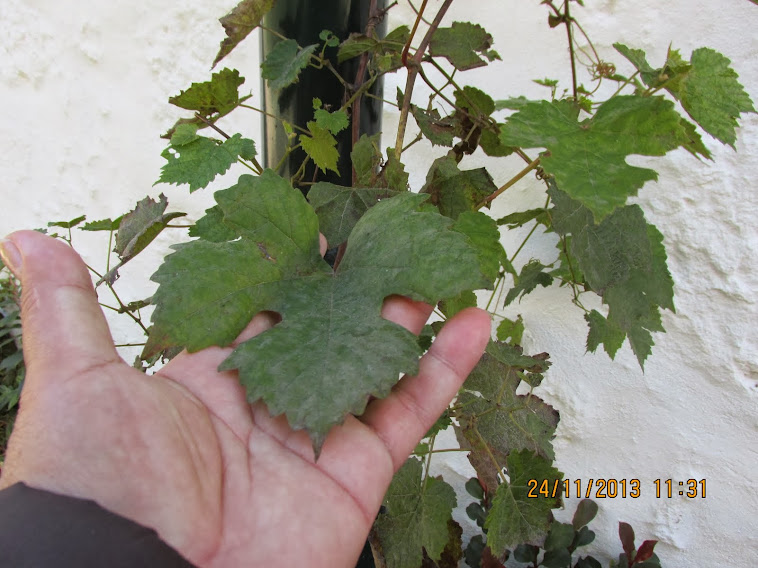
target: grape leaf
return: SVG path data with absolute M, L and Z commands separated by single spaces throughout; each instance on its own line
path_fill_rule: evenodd
M 662 243 L 663 237 L 654 226 L 646 223 L 642 210 L 638 205 L 624 206 L 598 224 L 594 223 L 589 210 L 551 184 L 548 192 L 554 205 L 552 212 L 553 228 L 561 235 L 571 234 L 570 251 L 590 288 L 602 297 L 609 308 L 608 318 L 602 322 L 600 313 L 589 315 L 590 332 L 587 345 L 592 352 L 602 342 L 607 353 L 613 357 L 619 346 L 619 334 L 626 334 L 641 367 L 650 353 L 653 343 L 651 331 L 664 331 L 661 324 L 660 307 L 674 311 L 673 296 L 673 281 L 666 265 L 666 253 Z
M 461 171 L 454 159 L 448 156 L 443 156 L 434 161 L 427 175 L 426 183 L 420 192 L 431 194 L 431 203 L 437 206 L 443 215 L 456 219 L 462 212 L 475 210 L 480 202 L 498 189 L 488 172 L 483 168 Z
M 308 199 L 318 215 L 320 230 L 326 238 L 330 246 L 333 247 L 345 242 L 356 223 L 368 209 L 383 199 L 397 194 L 398 192 L 381 188 L 368 188 L 346 187 L 340 186 L 326 182 L 318 182 L 309 190 Z
M 171 140 L 171 144 L 161 154 L 168 162 L 162 167 L 160 179 L 155 183 L 188 184 L 190 192 L 206 187 L 217 175 L 225 173 L 239 158 L 250 159 L 255 155 L 255 146 L 252 140 L 242 138 L 240 134 L 236 134 L 224 142 L 214 139 L 195 135 L 187 139 L 188 129 L 194 128 L 190 125 L 179 125 Z
M 481 130 L 481 136 L 479 141 L 479 145 L 488 156 L 495 157 L 503 157 L 508 156 L 514 152 L 515 148 L 502 144 L 500 137 L 500 124 L 495 124 Z
M 227 37 L 222 40 L 219 51 L 214 60 L 212 68 L 227 55 L 257 27 L 259 26 L 262 18 L 273 6 L 276 0 L 242 0 L 233 10 L 219 20 L 223 27 Z
M 328 129 L 320 127 L 314 120 L 307 123 L 310 136 L 304 134 L 300 135 L 300 142 L 304 151 L 322 171 L 331 170 L 339 174 L 337 163 L 339 158 L 339 154 L 336 147 L 337 141 Z
M 343 421 L 347 413 L 362 413 L 370 396 L 385 396 L 401 372 L 416 373 L 420 351 L 415 337 L 405 329 L 380 317 L 381 304 L 388 295 L 399 294 L 432 303 L 465 290 L 487 287 L 475 250 L 464 234 L 449 229 L 453 222 L 423 205 L 426 196 L 405 192 L 374 205 L 357 223 L 349 238 L 350 245 L 335 273 L 320 256 L 317 216 L 306 200 L 283 179 L 269 170 L 259 177 L 241 176 L 237 185 L 214 194 L 223 215 L 222 221 L 240 237 L 230 242 L 209 242 L 202 239 L 177 246 L 152 278 L 160 285 L 154 297 L 156 306 L 146 356 L 172 345 L 182 345 L 192 352 L 211 345 L 229 345 L 257 311 L 270 310 L 280 313 L 283 319 L 276 327 L 241 344 L 219 368 L 226 370 L 237 369 L 251 401 L 262 399 L 273 415 L 285 413 L 293 429 L 307 428 L 317 453 L 330 427 Z
M 510 343 L 514 345 L 520 345 L 525 331 L 523 320 L 520 314 L 515 321 L 505 317 L 498 326 L 496 332 L 496 336 L 499 341 L 504 342 L 510 339 Z
M 367 52 L 377 51 L 381 41 L 363 34 L 353 33 L 340 45 L 338 52 L 338 62 L 341 63 Z
M 199 237 L 207 241 L 214 242 L 224 242 L 234 240 L 237 235 L 231 228 L 223 224 L 223 211 L 217 204 L 205 211 L 205 216 L 199 219 L 189 230 L 189 236 L 194 237 Z
M 469 459 L 477 472 L 480 481 L 492 492 L 497 485 L 498 468 L 493 461 L 493 457 L 499 467 L 505 467 L 507 457 L 515 450 L 528 450 L 550 459 L 554 457 L 552 442 L 559 419 L 558 412 L 535 395 L 516 395 L 517 389 L 522 380 L 519 374 L 525 367 L 539 373 L 550 364 L 546 361 L 523 356 L 513 347 L 507 344 L 490 342 L 485 353 L 464 384 L 456 405 L 461 409 L 456 415 L 459 425 L 458 436 L 470 450 Z
M 483 66 L 487 64 L 478 54 L 482 54 L 490 61 L 500 58 L 497 53 L 491 50 L 493 39 L 481 26 L 467 22 L 454 22 L 450 28 L 438 28 L 434 33 L 429 46 L 431 55 L 445 57 L 457 70 L 465 70 Z
M 598 221 L 619 207 L 647 181 L 658 179 L 654 170 L 628 165 L 625 160 L 626 156 L 633 154 L 660 156 L 690 140 L 672 103 L 660 97 L 616 96 L 603 103 L 593 117 L 579 122 L 577 108 L 567 101 L 527 103 L 521 110 L 510 117 L 501 129 L 501 140 L 505 145 L 529 148 L 540 147 L 548 149 L 541 156 L 541 166 L 546 173 L 552 174 L 561 189 L 587 207 Z
M 86 220 L 86 216 L 82 215 L 69 221 L 56 221 L 48 222 L 47 225 L 49 227 L 57 227 L 69 229 L 74 227 Z
M 214 120 L 229 113 L 241 103 L 250 98 L 251 94 L 240 98 L 238 89 L 246 80 L 240 76 L 239 71 L 226 68 L 219 72 L 212 75 L 211 81 L 200 83 L 193 83 L 190 88 L 173 97 L 169 98 L 169 103 L 184 109 L 196 111 L 203 116 L 217 115 Z
M 458 217 L 453 227 L 457 231 L 464 233 L 476 248 L 481 270 L 490 282 L 494 282 L 498 275 L 501 262 L 505 257 L 505 252 L 500 242 L 500 234 L 495 221 L 484 213 L 476 211 L 464 211 Z
M 618 350 L 622 345 L 627 335 L 619 327 L 606 319 L 598 310 L 593 310 L 584 316 L 589 326 L 589 331 L 586 343 L 587 350 L 594 353 L 599 345 L 603 345 L 606 353 L 613 359 Z
M 497 225 L 507 225 L 509 229 L 513 229 L 523 226 L 533 220 L 540 224 L 544 225 L 548 227 L 550 223 L 546 208 L 540 208 L 538 209 L 534 209 L 512 213 L 497 220 Z
M 340 46 L 338 52 L 338 62 L 342 63 L 347 60 L 367 52 L 369 52 L 379 57 L 389 57 L 389 64 L 385 70 L 388 71 L 392 68 L 401 64 L 398 57 L 408 39 L 410 34 L 410 30 L 408 26 L 402 25 L 390 32 L 386 37 L 381 40 L 361 34 L 353 33 Z
M 297 82 L 299 74 L 309 63 L 311 55 L 318 48 L 318 44 L 309 45 L 301 50 L 296 41 L 288 38 L 279 42 L 271 49 L 261 67 L 261 77 L 267 80 L 269 87 L 273 90 L 278 90 Z
M 384 187 L 396 191 L 407 191 L 409 188 L 409 174 L 405 171 L 404 166 L 399 160 L 395 158 L 394 154 L 388 149 L 388 157 L 382 168 L 379 176 L 376 181 L 377 187 Z
M 343 110 L 339 110 L 332 112 L 320 108 L 315 110 L 314 117 L 317 124 L 321 127 L 328 130 L 333 134 L 337 134 L 349 126 L 349 119 L 347 113 Z
M 736 140 L 735 127 L 740 113 L 755 112 L 751 99 L 737 80 L 738 75 L 730 66 L 731 61 L 720 53 L 708 48 L 701 48 L 694 51 L 691 56 L 691 69 L 686 73 L 678 76 L 666 84 L 666 89 L 679 100 L 689 115 L 707 132 L 722 142 L 733 147 Z
M 536 260 L 532 260 L 523 267 L 521 272 L 515 280 L 514 287 L 510 289 L 506 296 L 504 306 L 508 306 L 512 301 L 519 297 L 523 298 L 523 296 L 533 291 L 539 285 L 546 287 L 552 284 L 553 278 L 549 273 L 544 271 L 546 267 Z
M 532 453 L 528 450 L 511 452 L 507 460 L 507 469 L 510 481 L 499 486 L 485 524 L 488 545 L 497 556 L 522 543 L 539 545 L 543 543 L 549 529 L 552 518 L 551 510 L 560 506 L 562 501 L 560 493 L 555 497 L 529 497 L 529 480 L 538 480 L 538 486 L 545 479 L 551 488 L 563 478 L 563 474 L 551 465 L 550 460 Z
M 446 117 L 443 119 L 437 109 L 425 110 L 415 105 L 411 105 L 411 111 L 423 135 L 434 145 L 446 146 L 448 147 L 452 146 L 455 132 L 454 123 L 451 117 Z
M 738 75 L 730 66 L 731 60 L 711 48 L 699 48 L 692 52 L 690 62 L 684 61 L 676 50 L 671 50 L 665 66 L 661 69 L 653 69 L 647 61 L 643 50 L 631 49 L 621 43 L 613 46 L 638 69 L 645 84 L 652 87 L 662 86 L 680 102 L 691 118 L 707 132 L 723 143 L 733 147 L 736 140 L 737 119 L 741 113 L 755 112 L 751 99 L 737 79 Z
M 122 260 L 130 258 L 142 251 L 149 243 L 153 241 L 172 219 L 186 215 L 180 212 L 165 213 L 168 203 L 167 197 L 160 193 L 159 202 L 147 197 L 136 204 L 136 208 L 122 217 L 115 241 L 115 251 Z
M 360 187 L 366 187 L 371 188 L 376 187 L 377 176 L 379 167 L 382 161 L 382 154 L 379 145 L 381 133 L 370 136 L 363 134 L 353 147 L 350 154 L 353 167 L 356 177 L 356 184 Z
M 95 285 L 99 285 L 103 282 L 107 282 L 112 285 L 119 276 L 119 269 L 143 250 L 164 230 L 170 221 L 186 214 L 179 212 L 165 213 L 168 203 L 167 197 L 161 193 L 158 203 L 149 196 L 137 203 L 135 209 L 124 215 L 119 221 L 114 251 L 120 256 L 120 262 L 99 279 Z
M 86 231 L 114 231 L 118 230 L 121 221 L 124 216 L 121 216 L 112 221 L 110 218 L 89 222 L 84 225 L 79 229 Z
M 477 121 L 484 122 L 495 110 L 495 102 L 488 94 L 475 87 L 470 86 L 466 86 L 461 89 L 455 91 L 456 103 L 456 108 L 465 110 L 471 116 L 475 117 Z
M 454 490 L 440 478 L 427 477 L 424 483 L 422 476 L 422 465 L 420 461 L 410 457 L 395 475 L 384 500 L 387 513 L 380 513 L 374 525 L 387 568 L 416 568 L 421 565 L 424 551 L 432 560 L 439 560 L 449 539 L 448 526 L 452 511 L 457 502 Z
M 477 299 L 475 293 L 469 290 L 470 291 L 465 291 L 452 298 L 448 298 L 440 302 L 438 306 L 440 310 L 448 319 L 453 317 L 456 314 L 466 308 L 477 306 Z

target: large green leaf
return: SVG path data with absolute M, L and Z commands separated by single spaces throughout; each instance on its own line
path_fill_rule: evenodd
M 448 526 L 452 511 L 457 503 L 454 490 L 440 478 L 429 477 L 422 479 L 422 465 L 420 461 L 410 457 L 395 475 L 386 495 L 384 502 L 386 513 L 381 513 L 375 523 L 374 528 L 381 544 L 381 549 L 387 568 L 420 568 L 425 550 L 431 560 L 439 560 L 449 539 Z
M 598 312 L 590 313 L 587 318 L 591 328 L 587 346 L 592 352 L 603 343 L 606 351 L 613 358 L 625 334 L 628 338 L 641 367 L 650 353 L 653 343 L 651 331 L 662 331 L 660 307 L 674 311 L 673 296 L 673 281 L 667 267 L 662 235 L 654 226 L 647 223 L 640 207 L 634 204 L 619 209 L 598 224 L 594 223 L 589 210 L 569 197 L 553 185 L 549 191 L 554 207 L 552 211 L 553 228 L 561 235 L 572 234 L 569 250 L 584 278 L 593 291 L 600 295 L 609 308 L 608 319 L 603 318 Z
M 491 509 L 485 522 L 487 533 L 487 543 L 495 555 L 502 555 L 506 549 L 512 549 L 520 544 L 542 545 L 549 529 L 552 518 L 552 509 L 560 507 L 561 503 L 562 473 L 552 466 L 550 461 L 527 450 L 511 452 L 507 460 L 507 468 L 509 480 L 498 487 Z M 535 487 L 534 480 L 538 489 L 545 480 L 549 489 L 547 497 L 543 495 L 529 496 Z M 555 497 L 552 496 L 552 487 L 559 487 Z
M 482 271 L 490 282 L 494 282 L 498 275 L 501 262 L 505 257 L 505 252 L 500 242 L 500 234 L 495 221 L 484 213 L 476 211 L 464 211 L 458 217 L 453 227 L 457 231 L 464 233 L 476 248 Z
M 319 255 L 318 217 L 299 192 L 270 170 L 259 177 L 242 176 L 237 185 L 214 194 L 226 225 L 239 237 L 229 242 L 208 242 L 202 239 L 179 246 L 152 278 L 160 285 L 154 297 L 157 307 L 153 315 L 154 326 L 145 353 L 155 353 L 171 345 L 182 345 L 193 351 L 212 345 L 229 345 L 257 311 L 268 310 L 279 312 L 284 320 L 274 328 L 241 344 L 219 368 L 237 370 L 251 400 L 263 399 L 273 415 L 285 413 L 292 427 L 308 429 L 317 452 L 331 426 L 341 422 L 348 413 L 361 414 L 370 396 L 385 396 L 402 372 L 416 373 L 420 349 L 413 334 L 379 316 L 384 298 L 395 293 L 431 303 L 467 290 L 489 285 L 480 268 L 477 253 L 466 236 L 451 229 L 452 221 L 423 206 L 426 196 L 405 192 L 375 205 L 358 221 L 349 238 L 349 247 L 336 273 Z
M 493 40 L 491 35 L 479 25 L 468 22 L 454 22 L 450 28 L 439 28 L 435 31 L 430 44 L 430 53 L 434 56 L 443 56 L 458 70 L 465 70 L 483 66 L 487 64 L 479 55 L 483 55 L 490 61 L 499 59 L 499 55 L 491 49 Z
M 671 50 L 664 67 L 660 69 L 653 69 L 647 61 L 644 51 L 629 48 L 621 43 L 613 46 L 638 69 L 645 84 L 651 87 L 663 87 L 679 101 L 690 116 L 707 132 L 722 142 L 733 147 L 736 140 L 737 119 L 741 113 L 755 112 L 751 99 L 739 82 L 737 73 L 730 67 L 731 61 L 715 50 L 703 47 L 692 52 L 690 61 L 684 61 L 676 50 Z
M 219 51 L 213 63 L 213 68 L 222 59 L 227 55 L 257 27 L 259 26 L 262 18 L 273 6 L 276 0 L 242 0 L 233 10 L 219 20 L 223 27 L 227 37 L 222 40 Z
M 216 115 L 214 120 L 229 113 L 242 102 L 251 96 L 239 97 L 239 88 L 246 80 L 240 76 L 238 71 L 226 68 L 219 72 L 212 74 L 211 81 L 200 83 L 193 83 L 190 88 L 173 97 L 169 98 L 169 103 L 188 110 L 194 110 L 204 116 Z
M 167 161 L 161 171 L 161 175 L 157 183 L 188 184 L 190 192 L 206 187 L 218 175 L 225 173 L 239 158 L 250 159 L 256 154 L 253 140 L 242 138 L 240 134 L 236 134 L 224 142 L 214 139 L 195 135 L 197 127 L 189 124 L 180 124 L 176 128 L 170 144 L 161 154 Z
M 501 129 L 501 140 L 505 145 L 529 148 L 546 148 L 541 157 L 541 168 L 554 176 L 558 186 L 573 198 L 587 207 L 598 221 L 625 204 L 628 197 L 636 194 L 645 182 L 657 179 L 655 170 L 628 165 L 625 160 L 627 156 L 634 154 L 658 156 L 690 142 L 680 116 L 674 109 L 674 104 L 660 97 L 618 96 L 603 103 L 592 118 L 578 121 L 578 110 L 569 101 L 527 103 L 521 110 L 510 117 Z
M 505 467 L 507 458 L 512 451 L 529 450 L 552 460 L 554 456 L 552 442 L 559 419 L 558 412 L 533 394 L 517 395 L 517 390 L 522 381 L 524 369 L 541 373 L 549 365 L 548 361 L 523 356 L 516 348 L 506 344 L 491 342 L 483 356 L 466 381 L 456 404 L 461 410 L 456 414 L 459 424 L 458 435 L 470 450 L 469 459 L 476 470 L 480 480 L 490 492 L 497 486 L 497 476 L 500 468 Z
M 278 42 L 271 50 L 261 66 L 261 77 L 267 80 L 269 87 L 273 90 L 281 89 L 297 82 L 300 73 L 309 63 L 311 55 L 319 45 L 315 44 L 300 49 L 296 41 L 289 39 Z

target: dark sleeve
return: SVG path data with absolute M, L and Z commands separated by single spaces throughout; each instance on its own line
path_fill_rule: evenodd
M 93 501 L 74 498 L 31 488 L 22 483 L 18 483 L 0 492 L 0 568 L 124 568 L 147 567 L 172 568 L 194 568 L 180 554 L 161 540 L 156 532 L 106 510 Z

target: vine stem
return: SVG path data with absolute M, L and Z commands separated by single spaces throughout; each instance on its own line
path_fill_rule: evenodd
M 360 136 L 362 91 L 360 88 L 363 84 L 366 71 L 369 59 L 369 52 L 364 52 L 361 57 L 353 86 L 358 91 L 352 104 L 352 129 L 351 131 L 352 147 L 355 146 Z M 368 21 L 365 32 L 366 37 L 371 37 L 374 32 L 378 18 L 377 9 L 377 0 L 370 0 Z M 354 166 L 352 169 L 352 180 L 354 186 L 357 182 L 357 173 Z
M 196 113 L 195 117 L 199 119 L 226 139 L 230 139 L 230 136 L 223 131 L 213 123 L 204 117 L 200 113 Z M 263 167 L 259 163 L 254 156 L 250 158 L 251 163 L 252 161 L 253 166 L 251 166 L 244 161 L 240 162 L 254 172 L 260 175 L 263 171 Z
M 567 32 L 570 56 L 572 75 L 572 84 L 574 101 L 578 99 L 577 74 L 574 47 L 571 26 L 572 26 L 572 22 L 569 5 L 571 0 L 565 0 L 564 7 L 565 24 Z
M 434 33 L 439 26 L 444 16 L 452 4 L 453 0 L 445 0 L 438 12 L 416 51 L 415 55 L 408 63 L 408 74 L 399 121 L 394 153 L 396 159 L 400 160 L 402 152 L 404 137 L 408 119 L 413 89 L 419 70 L 424 53 L 428 47 Z M 423 12 L 423 5 L 419 12 L 419 20 Z M 411 38 L 406 46 L 410 45 Z
M 479 203 L 476 207 L 477 210 L 486 205 L 492 201 L 524 177 L 531 171 L 537 168 L 540 162 L 540 157 L 537 157 L 522 170 L 502 186 Z

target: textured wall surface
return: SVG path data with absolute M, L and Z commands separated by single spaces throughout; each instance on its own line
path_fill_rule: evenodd
M 659 334 L 643 375 L 627 345 L 612 363 L 604 354 L 584 354 L 585 322 L 560 288 L 541 289 L 508 308 L 507 316 L 522 315 L 527 326 L 526 351 L 548 351 L 555 363 L 537 392 L 562 412 L 556 442 L 557 464 L 569 479 L 641 479 L 642 497 L 597 500 L 601 512 L 595 523 L 598 554 L 619 552 L 617 521 L 631 522 L 639 537 L 660 539 L 657 550 L 666 567 L 753 566 L 758 543 L 758 494 L 753 487 L 758 459 L 758 377 L 756 321 L 758 313 L 757 226 L 758 115 L 746 116 L 734 151 L 705 135 L 715 162 L 699 162 L 682 150 L 661 159 L 631 157 L 630 163 L 651 164 L 661 173 L 659 181 L 645 185 L 636 200 L 664 235 L 676 292 L 677 313 L 664 313 L 665 334 Z M 121 215 L 147 194 L 167 193 L 171 206 L 196 219 L 210 203 L 210 190 L 188 196 L 185 188 L 152 185 L 162 164 L 160 135 L 180 114 L 164 101 L 194 81 L 204 81 L 223 32 L 215 19 L 230 9 L 235 0 L 188 0 L 180 4 L 148 0 L 83 3 L 72 0 L 3 0 L 0 7 L 0 95 L 4 112 L 0 124 L 1 234 L 87 214 L 90 220 Z M 745 0 L 686 0 L 622 2 L 618 0 L 590 0 L 574 11 L 602 55 L 629 71 L 610 45 L 616 41 L 646 50 L 652 63 L 660 64 L 670 42 L 685 55 L 706 44 L 729 57 L 754 101 L 758 101 L 758 7 Z M 480 86 L 496 98 L 547 95 L 532 79 L 550 77 L 570 85 L 564 30 L 546 27 L 546 9 L 536 0 L 479 0 L 455 3 L 448 19 L 480 21 L 495 37 L 495 47 L 508 63 L 497 63 L 493 74 L 477 70 L 458 76 L 461 82 Z M 149 277 L 160 257 L 158 252 L 132 263 L 121 273 L 124 302 L 150 295 Z M 655 499 L 653 479 L 707 479 L 707 498 Z M 493 209 L 496 216 L 542 204 L 535 181 L 526 180 L 508 191 L 508 198 Z M 239 69 L 259 102 L 255 40 L 250 40 L 248 50 L 232 54 L 225 64 Z M 107 244 L 95 235 L 75 233 L 75 243 L 92 265 L 102 268 Z M 418 145 L 409 160 L 412 185 L 418 189 L 426 176 L 426 167 L 440 150 Z M 554 240 L 548 234 L 535 239 L 519 258 L 552 260 Z M 438 469 L 461 485 L 471 473 L 463 456 L 438 463 Z M 258 139 L 259 118 L 252 112 L 227 128 Z M 506 160 L 489 171 L 502 183 L 523 166 Z M 137 330 L 120 322 L 113 327 L 117 342 L 134 338 Z M 524 234 L 505 235 L 506 250 L 513 251 Z M 411 14 L 403 1 L 392 17 L 395 23 Z M 177 230 L 161 239 L 161 245 L 185 236 Z M 384 131 L 391 131 L 398 118 L 388 112 Z M 488 163 L 475 157 L 467 162 L 469 167 Z M 577 504 L 571 499 L 563 516 L 569 516 Z M 467 505 L 465 493 L 459 491 L 459 504 Z

